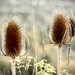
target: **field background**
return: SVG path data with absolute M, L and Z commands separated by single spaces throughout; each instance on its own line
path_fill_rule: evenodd
M 31 50 L 28 54 L 35 57 L 35 49 L 34 51 L 35 46 L 33 36 L 32 15 L 32 6 L 33 4 L 34 14 L 34 18 L 36 30 L 37 43 L 38 57 L 38 61 L 40 61 L 43 57 L 42 38 L 43 40 L 42 36 L 42 32 L 46 31 L 47 28 L 50 21 L 52 14 L 56 11 L 54 10 L 62 9 L 68 14 L 66 15 L 71 15 L 72 17 L 71 13 L 71 9 L 73 13 L 75 16 L 75 0 L 32 0 L 32 3 L 31 0 L 0 0 L 0 47 L 1 47 L 3 42 L 2 41 L 3 38 L 1 38 L 2 36 L 2 32 L 3 34 L 2 29 L 3 31 L 4 27 L 6 27 L 7 19 L 9 19 L 10 15 L 13 17 L 14 16 L 18 17 L 20 21 L 21 28 L 23 29 L 23 28 L 25 24 L 26 29 L 25 27 L 26 34 L 28 37 L 30 41 L 32 49 Z M 56 69 L 57 63 L 57 46 L 46 44 L 45 45 L 45 49 L 44 53 L 45 57 L 51 65 L 55 67 Z M 0 52 L 1 57 L 0 55 L 0 73 L 1 73 L 0 75 L 11 75 L 10 66 L 10 62 L 9 64 L 10 58 L 8 57 L 2 56 Z M 70 73 L 73 73 L 71 74 L 75 75 L 75 40 L 74 38 L 72 44 L 71 49 L 71 53 L 70 68 Z M 62 60 L 62 70 L 64 70 L 66 66 L 67 62 L 67 46 L 65 46 L 63 47 Z M 21 67 L 22 75 L 25 75 L 25 71 L 23 67 L 22 69 Z M 31 75 L 32 71 L 32 68 L 30 68 L 29 75 Z M 17 75 L 19 75 L 18 73 L 18 69 L 17 71 Z M 25 59 L 22 60 L 25 61 Z

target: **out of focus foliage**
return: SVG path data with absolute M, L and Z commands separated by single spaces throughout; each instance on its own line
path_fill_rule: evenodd
M 42 60 L 36 64 L 39 69 L 39 72 L 38 70 L 37 75 L 54 75 L 52 74 L 57 72 L 55 72 L 55 68 L 48 63 L 47 64 L 47 60 Z

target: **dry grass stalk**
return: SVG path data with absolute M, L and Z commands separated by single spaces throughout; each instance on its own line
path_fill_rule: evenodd
M 37 56 L 38 52 L 37 47 L 36 35 L 35 24 L 34 19 L 34 15 L 33 6 L 32 8 L 32 14 L 33 26 L 33 34 L 34 38 L 35 50 L 35 57 L 36 61 L 35 59 L 34 64 L 38 63 L 37 62 Z M 36 75 L 37 75 L 37 65 L 35 66 L 36 70 L 35 71 L 36 71 Z M 33 75 L 35 74 L 33 72 Z M 34 69 L 33 71 L 34 72 Z

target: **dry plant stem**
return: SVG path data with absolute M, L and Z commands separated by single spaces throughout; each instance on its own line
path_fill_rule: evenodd
M 43 45 L 43 59 L 45 59 L 45 55 L 44 51 L 45 53 L 44 44 L 44 35 L 42 35 L 43 43 L 42 41 Z
M 15 67 L 16 63 L 15 59 L 12 59 L 11 63 L 11 67 L 12 75 L 16 75 L 16 65 Z
M 28 71 L 27 66 L 26 66 L 26 75 L 28 75 Z M 26 65 L 27 65 L 27 53 L 26 55 Z
M 43 45 L 43 54 L 44 66 L 45 68 L 45 44 L 44 39 L 44 35 L 42 36 L 43 42 L 42 41 Z
M 28 73 L 26 72 L 28 72 L 27 68 L 26 64 L 27 66 L 27 52 L 26 54 L 26 59 L 25 70 L 25 74 L 28 75 Z M 28 42 L 29 42 L 27 37 L 26 34 L 26 30 L 25 32 L 25 39 L 26 37 Z M 25 26 L 24 29 L 25 31 Z M 24 49 L 27 50 L 26 48 Z M 24 45 L 26 46 L 26 44 Z M 26 40 L 25 41 L 26 43 Z
M 70 48 L 71 44 L 69 44 L 68 47 L 68 61 L 66 69 L 66 75 L 69 75 L 69 71 L 70 59 Z
M 59 45 L 58 48 L 58 58 L 57 69 L 57 75 L 61 75 L 61 61 L 62 51 L 61 47 L 63 47 Z
M 33 10 L 32 0 L 31 1 L 32 10 L 31 8 L 32 14 L 32 18 L 33 30 L 33 34 L 35 32 L 34 29 L 34 21 Z M 33 65 L 33 71 L 32 75 L 34 75 L 35 69 L 35 65 L 36 63 L 34 58 Z M 37 70 L 37 65 L 36 67 L 36 72 Z M 35 34 L 33 35 L 35 36 Z M 36 37 L 34 37 L 34 38 L 35 38 Z
M 35 50 L 36 60 L 36 64 L 37 62 L 37 46 L 36 37 L 35 33 L 36 35 L 35 31 L 35 27 L 33 23 L 33 28 L 34 38 L 35 46 Z M 36 66 L 36 75 L 37 75 L 37 64 Z
M 36 58 L 35 62 L 36 60 L 35 65 L 37 62 L 37 53 L 38 55 L 37 47 L 36 36 L 35 25 L 34 20 L 34 16 L 33 12 L 34 14 L 33 9 L 33 5 L 32 8 L 32 14 L 33 26 L 33 33 L 34 39 L 35 51 L 35 58 Z M 37 75 L 37 64 L 35 67 L 36 71 L 36 75 Z

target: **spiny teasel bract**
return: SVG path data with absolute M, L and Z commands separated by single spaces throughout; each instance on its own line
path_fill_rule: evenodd
M 60 14 L 56 14 L 56 16 L 54 16 L 53 22 L 50 33 L 51 35 L 50 34 L 51 38 L 51 41 L 56 44 L 61 44 L 61 42 L 64 44 L 65 44 L 68 39 L 68 31 L 67 33 L 68 27 L 68 22 L 66 16 L 64 14 L 58 13 Z M 64 38 L 64 39 L 63 40 L 63 38 Z M 62 41 L 63 41 L 64 42 L 62 42 Z
M 20 54 L 21 50 L 21 35 L 20 28 L 18 24 L 15 20 L 12 20 L 8 22 L 8 25 L 6 29 L 5 40 L 5 46 L 6 54 L 11 57 L 14 58 Z
M 75 32 L 75 19 L 70 17 L 70 21 L 69 19 L 71 27 L 71 29 L 72 33 L 71 33 L 74 38 Z

